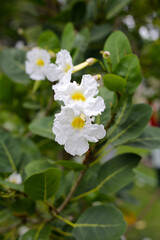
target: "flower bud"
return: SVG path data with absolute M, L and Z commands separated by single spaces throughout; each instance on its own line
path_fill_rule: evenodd
M 99 52 L 102 54 L 103 58 L 109 58 L 110 56 L 110 52 L 108 51 L 103 51 L 105 52 L 101 51 Z
M 88 58 L 86 61 L 88 64 L 90 66 L 97 62 L 97 59 L 93 58 Z

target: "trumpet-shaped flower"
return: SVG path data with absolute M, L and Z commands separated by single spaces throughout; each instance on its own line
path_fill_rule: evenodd
M 61 51 L 57 53 L 56 57 L 56 61 L 54 65 L 52 62 L 49 66 L 47 70 L 47 78 L 52 82 L 59 80 L 61 84 L 68 82 L 70 82 L 71 78 L 71 76 L 73 68 L 72 59 L 68 51 L 66 50 L 61 50 Z
M 82 112 L 75 114 L 75 112 L 72 108 L 65 106 L 66 107 L 62 107 L 61 112 L 55 115 L 55 118 L 52 130 L 55 135 L 55 139 L 60 145 L 64 145 L 65 150 L 69 153 L 74 156 L 77 155 L 81 156 L 82 155 L 89 149 L 89 145 L 88 141 L 91 142 L 96 142 L 104 137 L 106 133 L 103 125 L 93 124 L 91 118 Z
M 76 113 L 77 109 L 79 109 L 84 112 L 85 115 L 94 116 L 95 116 L 99 114 L 104 111 L 105 107 L 105 106 L 103 98 L 99 96 L 95 97 L 98 93 L 98 87 L 99 85 L 95 79 L 90 75 L 83 75 L 82 80 L 80 85 L 79 85 L 74 81 L 73 83 L 69 82 L 68 84 L 63 85 L 59 87 L 58 88 L 54 86 L 52 87 L 55 91 L 55 95 L 54 96 L 55 100 L 59 100 L 64 102 L 65 105 L 70 105 L 75 111 Z
M 13 172 L 8 178 L 7 180 L 10 182 L 18 184 L 21 184 L 22 182 L 22 178 L 20 174 L 16 172 Z
M 30 78 L 34 80 L 44 80 L 46 76 L 46 70 L 50 62 L 50 56 L 48 52 L 46 50 L 37 48 L 33 48 L 31 51 L 27 52 L 26 58 L 27 58 L 25 65 L 26 73 L 29 74 Z

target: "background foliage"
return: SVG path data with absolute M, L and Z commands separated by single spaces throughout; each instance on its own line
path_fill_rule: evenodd
M 23 240 L 34 239 L 89 239 L 98 240 L 102 239 L 117 240 L 126 232 L 127 239 L 136 239 L 140 240 L 147 236 L 154 240 L 159 240 L 158 226 L 152 233 L 150 218 L 148 230 L 140 233 L 133 225 L 126 230 L 125 218 L 130 227 L 130 222 L 139 222 L 140 207 L 138 208 L 139 189 L 136 184 L 132 189 L 132 180 L 136 178 L 137 183 L 141 178 L 146 183 L 143 195 L 149 197 L 148 190 L 151 195 L 156 182 L 153 174 L 141 165 L 133 171 L 141 159 L 139 155 L 146 153 L 144 149 L 152 149 L 160 147 L 160 138 L 159 129 L 147 126 L 152 113 L 151 106 L 144 104 L 134 103 L 131 98 L 142 80 L 146 87 L 152 86 L 154 91 L 148 100 L 159 99 L 159 48 L 160 4 L 158 0 L 151 1 L 117 0 L 96 0 L 88 1 L 82 0 L 74 1 L 31 0 L 25 1 L 21 0 L 5 1 L 1 2 L 0 15 L 1 28 L 0 37 L 0 126 L 0 239 L 19 239 Z M 109 74 L 105 74 L 101 67 L 98 63 L 73 75 L 73 80 L 79 81 L 83 73 L 102 74 L 105 86 L 100 89 L 100 95 L 105 99 L 106 109 L 99 121 L 107 126 L 107 135 L 104 141 L 99 143 L 92 157 L 93 164 L 87 169 L 80 159 L 75 159 L 63 151 L 63 147 L 56 143 L 51 129 L 53 122 L 54 113 L 59 112 L 59 104 L 53 101 L 53 94 L 50 81 L 42 81 L 39 88 L 35 93 L 33 87 L 34 83 L 25 72 L 24 64 L 26 52 L 35 45 L 57 53 L 62 47 L 71 53 L 74 65 L 81 63 L 90 57 L 94 57 L 103 62 Z M 53 205 L 57 209 L 63 202 L 77 178 L 81 172 L 85 172 L 83 177 L 69 204 L 60 215 L 55 216 Z M 24 184 L 7 183 L 6 178 L 15 170 L 22 174 Z M 111 55 L 110 59 L 103 59 L 100 50 L 110 51 Z M 27 233 L 21 234 L 20 225 L 29 228 Z M 136 199 L 130 195 L 131 191 L 135 193 Z M 145 196 L 142 200 L 146 205 Z M 101 159 L 101 163 L 97 162 Z

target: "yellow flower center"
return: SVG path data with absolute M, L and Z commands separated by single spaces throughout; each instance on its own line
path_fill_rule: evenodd
M 65 72 L 67 73 L 70 68 L 71 70 L 71 67 L 68 63 L 64 69 Z
M 85 123 L 85 119 L 83 114 L 82 114 L 79 116 L 74 118 L 74 119 L 71 124 L 73 128 L 78 129 L 80 129 L 84 127 Z
M 78 101 L 85 101 L 86 99 L 82 93 L 76 92 L 78 93 L 75 93 L 71 96 L 73 100 Z
M 37 65 L 40 66 L 44 66 L 45 64 L 43 60 L 42 59 L 38 59 L 36 62 Z
M 17 183 L 16 179 L 13 179 L 9 182 L 16 183 Z

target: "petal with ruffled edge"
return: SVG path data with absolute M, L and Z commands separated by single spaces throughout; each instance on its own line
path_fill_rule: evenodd
M 58 67 L 56 64 L 51 63 L 51 65 L 50 63 L 46 70 L 46 76 L 49 81 L 53 82 L 59 80 L 59 77 L 62 72 Z
M 70 154 L 74 156 L 76 155 L 81 156 L 88 151 L 89 147 L 89 145 L 87 139 L 83 138 L 85 137 L 76 138 L 70 137 L 72 138 L 69 138 L 66 142 L 64 147 L 66 151 Z
M 97 82 L 91 75 L 87 74 L 85 75 L 83 75 L 81 83 L 81 87 L 83 88 L 84 94 L 87 97 L 92 97 L 98 94 L 98 88 L 99 84 Z
M 96 142 L 101 139 L 105 137 L 106 133 L 106 132 L 103 125 L 93 124 L 86 124 L 83 130 L 84 134 L 84 136 L 88 141 L 92 142 Z
M 102 113 L 103 112 L 105 108 L 105 104 L 103 98 L 99 96 L 95 97 L 97 98 L 88 98 L 85 103 L 85 114 L 87 115 L 91 115 L 95 116 Z
M 73 67 L 72 59 L 69 52 L 67 50 L 63 50 L 63 48 L 61 51 L 56 54 L 56 63 L 59 67 L 63 69 L 63 72 L 65 68 L 68 64 L 69 65 L 72 71 Z

